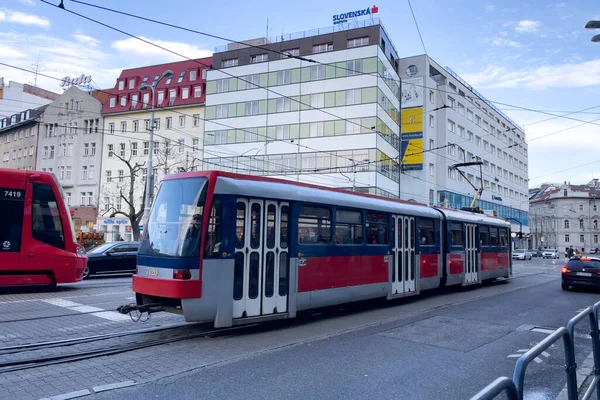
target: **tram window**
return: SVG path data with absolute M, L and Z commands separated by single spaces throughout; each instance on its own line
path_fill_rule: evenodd
M 266 245 L 268 249 L 273 249 L 275 246 L 275 240 L 276 234 L 275 229 L 276 207 L 274 204 L 269 204 L 267 208 L 266 236 Z
M 450 228 L 452 244 L 454 246 L 464 246 L 464 232 L 463 225 L 464 224 L 451 222 L 450 224 Z
M 275 263 L 275 254 L 273 251 L 265 252 L 266 261 L 265 280 L 265 296 L 270 299 L 274 293 L 274 285 Z
M 260 245 L 260 239 L 261 234 L 260 230 L 261 220 L 261 206 L 255 202 L 251 207 L 251 215 L 250 238 L 250 244 L 252 249 L 258 249 Z
M 301 206 L 298 221 L 298 239 L 299 243 L 304 244 L 331 243 L 331 213 L 330 209 L 322 207 L 306 206 Z
M 500 228 L 499 233 L 500 242 L 500 246 L 502 246 L 504 247 L 508 245 L 508 232 L 506 228 Z
M 221 253 L 222 237 L 222 207 L 220 199 L 216 198 L 213 203 L 213 204 L 209 219 L 209 223 L 207 229 L 204 257 L 207 258 L 214 258 L 219 257 Z
M 367 244 L 389 244 L 389 215 L 377 213 L 369 212 L 367 214 Z
M 259 267 L 260 261 L 258 252 L 253 252 L 250 254 L 249 277 L 249 299 L 255 299 L 258 297 L 259 289 L 259 279 L 260 281 Z
M 237 202 L 236 223 L 236 248 L 241 250 L 244 246 L 245 232 L 245 222 L 246 208 L 246 204 L 241 202 Z
M 32 221 L 32 235 L 34 239 L 55 247 L 65 249 L 65 242 L 59 208 L 54 194 L 51 185 L 34 183 L 33 188 Z
M 480 226 L 479 229 L 480 246 L 489 246 L 490 244 L 490 238 L 489 227 L 487 226 Z
M 7 191 L 11 194 L 18 193 L 18 195 L 11 198 L 6 196 L 0 198 L 0 219 L 2 222 L 0 225 L 0 241 L 3 245 L 1 250 L 3 253 L 8 252 L 19 252 L 21 248 L 22 225 L 24 214 L 24 209 L 25 191 L 18 189 L 6 189 L 2 188 L 0 191 L 0 196 L 4 195 L 4 192 Z
M 490 227 L 490 245 L 493 246 L 498 246 L 499 244 L 499 237 L 498 228 L 496 227 Z
M 422 246 L 431 246 L 435 245 L 435 225 L 432 219 L 423 218 L 419 218 L 418 222 L 419 244 Z
M 244 284 L 243 286 L 244 272 L 244 252 L 235 252 L 234 276 L 234 280 L 233 295 L 234 300 L 240 300 L 243 296 L 243 292 Z
M 288 287 L 288 252 L 281 252 L 279 255 L 279 296 L 283 296 L 287 295 Z
M 363 240 L 363 236 L 362 213 L 357 211 L 341 210 L 336 210 L 336 229 L 335 233 L 339 244 L 362 244 Z
M 280 245 L 281 249 L 288 249 L 289 233 L 289 206 L 281 206 L 281 217 L 280 240 Z

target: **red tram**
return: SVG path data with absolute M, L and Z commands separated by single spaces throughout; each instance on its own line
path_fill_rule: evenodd
M 53 285 L 80 281 L 87 262 L 84 248 L 77 243 L 69 211 L 64 202 L 62 189 L 54 174 L 46 172 L 0 169 L 0 254 L 0 287 L 32 285 Z
M 165 177 L 153 205 L 149 222 L 139 250 L 137 271 L 132 280 L 138 306 L 183 314 L 187 321 L 213 322 L 217 328 L 263 320 L 295 317 L 297 311 L 380 297 L 389 299 L 417 295 L 422 291 L 449 285 L 474 285 L 486 280 L 511 277 L 510 224 L 502 219 L 476 213 L 429 207 L 421 204 L 282 180 L 213 171 L 179 173 Z

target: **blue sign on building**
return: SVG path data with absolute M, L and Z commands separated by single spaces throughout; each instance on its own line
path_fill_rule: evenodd
M 502 202 L 502 198 L 500 196 L 492 195 L 492 200 L 494 200 Z

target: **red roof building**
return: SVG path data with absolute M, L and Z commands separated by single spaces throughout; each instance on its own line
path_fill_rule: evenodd
M 111 114 L 142 110 L 151 108 L 152 95 L 151 90 L 139 91 L 140 84 L 145 83 L 150 86 L 161 77 L 164 72 L 170 69 L 173 73 L 173 77 L 160 79 L 156 88 L 156 108 L 164 108 L 200 104 L 205 103 L 206 75 L 205 71 L 212 68 L 212 58 L 203 58 L 156 65 L 123 70 L 118 78 L 110 96 L 103 105 L 103 114 Z

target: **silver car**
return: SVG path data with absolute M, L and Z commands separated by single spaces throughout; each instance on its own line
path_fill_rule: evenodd
M 513 259 L 522 260 L 532 260 L 532 253 L 524 249 L 517 249 L 512 251 L 512 257 Z
M 560 256 L 559 252 L 555 249 L 544 249 L 542 253 L 542 257 L 545 258 L 558 259 Z

